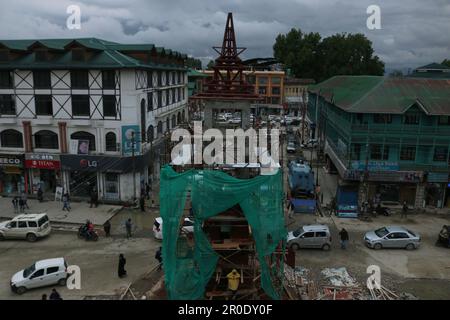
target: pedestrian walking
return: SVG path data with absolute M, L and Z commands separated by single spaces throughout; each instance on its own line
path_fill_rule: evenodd
M 107 220 L 104 224 L 104 226 L 105 236 L 108 237 L 110 236 L 111 224 L 109 220 Z
M 159 263 L 158 270 L 161 270 L 162 268 L 162 262 L 163 264 L 162 255 L 162 248 L 161 245 L 155 254 L 155 258 L 158 262 Z
M 14 207 L 14 212 L 15 214 L 19 213 L 19 200 L 17 196 L 16 196 L 12 199 L 13 209 Z
M 126 234 L 128 240 L 132 235 L 131 234 L 132 229 L 132 225 L 131 218 L 130 218 L 126 221 L 125 225 L 126 229 Z
M 142 194 L 139 201 L 140 206 L 140 210 L 143 212 L 145 212 L 145 196 Z
M 21 200 L 22 198 L 24 208 L 30 209 L 27 203 L 27 194 L 24 192 L 22 192 L 21 196 Z
M 401 218 L 407 218 L 408 210 L 408 206 L 405 200 L 403 203 Z
M 118 273 L 118 277 L 121 278 L 125 277 L 127 274 L 126 269 L 125 271 L 126 260 L 123 254 L 120 254 L 119 256 Z
M 71 209 L 70 204 L 70 198 L 68 193 L 66 192 L 63 196 L 62 198 L 63 202 L 63 206 L 62 210 L 64 211 L 66 210 L 70 212 Z
M 146 199 L 149 200 L 150 198 L 150 184 L 148 183 L 146 183 L 145 188 Z
M 339 234 L 341 241 L 341 249 L 346 249 L 349 240 L 349 236 L 347 231 L 343 228 L 342 229 L 339 233 Z
M 18 198 L 20 199 L 18 200 L 20 213 L 24 213 L 24 202 L 22 198 Z
M 96 209 L 98 206 L 98 193 L 95 187 L 94 187 L 91 192 L 90 203 L 90 207 L 91 209 L 94 205 Z
M 37 198 L 39 202 L 43 202 L 43 191 L 41 186 L 39 186 L 39 188 L 37 192 Z
M 50 295 L 49 300 L 63 300 L 61 296 L 54 287 L 52 290 L 52 293 Z

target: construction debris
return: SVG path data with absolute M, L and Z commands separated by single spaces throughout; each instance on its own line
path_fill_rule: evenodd
M 284 274 L 285 278 L 284 285 L 285 291 L 289 299 L 294 300 L 395 300 L 402 299 L 404 293 L 400 296 L 383 286 L 373 286 L 373 288 L 367 288 L 366 284 L 362 285 L 350 275 L 345 267 L 337 268 L 324 268 L 319 274 L 319 279 L 314 279 L 310 270 L 299 266 L 294 269 L 284 264 Z

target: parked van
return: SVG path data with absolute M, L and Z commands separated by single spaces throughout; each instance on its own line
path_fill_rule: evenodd
M 62 286 L 66 285 L 66 281 L 68 276 L 67 269 L 67 264 L 64 258 L 56 258 L 52 259 L 49 259 L 37 261 L 27 268 L 20 271 L 13 275 L 10 282 L 10 286 L 12 291 L 18 294 L 23 294 L 28 290 L 57 284 Z
M 295 250 L 302 248 L 315 248 L 322 249 L 326 251 L 330 250 L 331 246 L 331 235 L 328 226 L 324 225 L 306 225 L 301 227 L 294 231 L 288 233 L 287 241 L 287 245 L 291 248 Z
M 46 213 L 39 214 L 22 214 L 15 217 L 12 220 L 0 223 L 0 240 L 7 239 L 25 239 L 31 242 L 33 242 L 40 238 L 44 237 L 50 234 L 51 230 L 49 219 Z

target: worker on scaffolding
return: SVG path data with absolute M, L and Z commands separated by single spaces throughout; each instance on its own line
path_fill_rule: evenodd
M 239 287 L 240 277 L 240 276 L 239 272 L 235 269 L 234 269 L 227 275 L 228 283 L 228 288 L 232 293 L 233 294 L 232 299 L 235 299 L 236 294 Z

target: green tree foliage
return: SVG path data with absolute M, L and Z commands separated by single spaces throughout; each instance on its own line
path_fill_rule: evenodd
M 441 64 L 445 66 L 450 67 L 450 59 L 447 59 L 443 60 Z
M 319 33 L 304 33 L 299 29 L 292 29 L 289 33 L 278 35 L 273 48 L 275 57 L 288 68 L 292 70 L 293 75 L 300 78 L 312 78 L 319 82 L 336 75 L 384 75 L 384 63 L 374 53 L 371 41 L 366 38 L 363 34 L 348 34 L 346 33 L 338 34 L 322 39 Z
M 210 60 L 208 64 L 207 65 L 207 69 L 210 70 L 211 70 L 214 65 L 215 65 L 215 61 L 214 60 Z
M 192 57 L 188 57 L 186 61 L 186 65 L 188 68 L 197 69 L 202 69 L 202 64 L 201 60 Z

